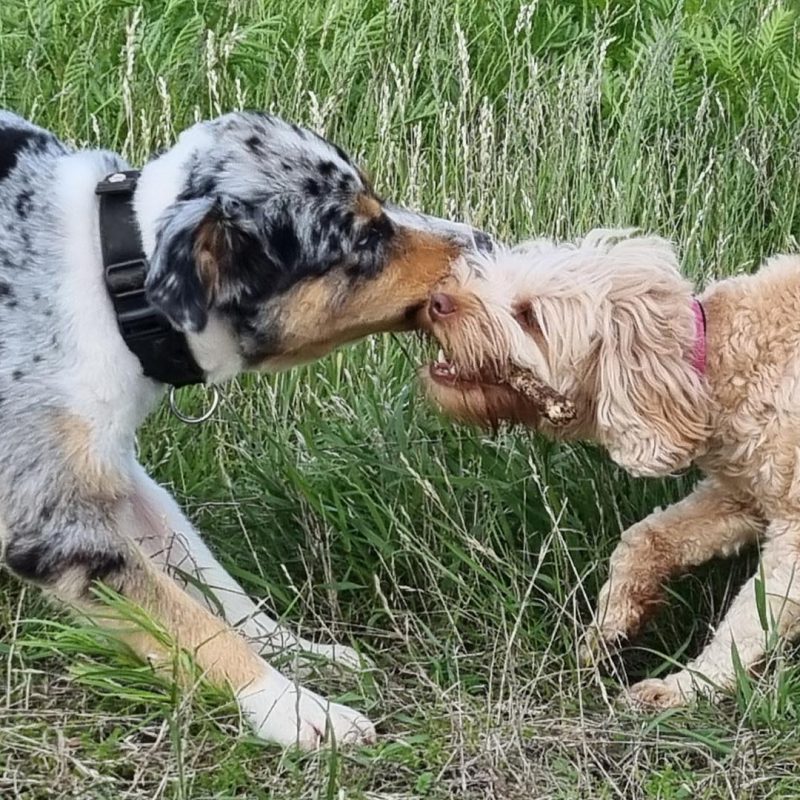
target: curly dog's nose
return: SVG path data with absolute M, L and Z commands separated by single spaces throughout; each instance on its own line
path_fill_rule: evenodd
M 438 292 L 430 296 L 429 305 L 429 311 L 431 318 L 435 321 L 439 321 L 453 314 L 456 310 L 456 306 L 454 300 L 449 294 Z

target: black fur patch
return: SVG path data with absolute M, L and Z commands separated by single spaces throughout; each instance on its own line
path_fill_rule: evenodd
M 325 228 L 329 228 L 339 218 L 339 211 L 337 207 L 333 206 L 324 211 L 319 218 L 320 225 Z
M 8 568 L 20 577 L 29 580 L 40 580 L 45 579 L 51 574 L 52 564 L 52 553 L 44 545 L 38 544 L 27 547 L 17 544 L 17 541 L 13 541 L 8 545 L 5 555 L 5 560 Z M 23 534 L 20 538 L 26 538 Z
M 259 156 L 262 152 L 262 142 L 260 138 L 256 135 L 252 135 L 246 139 L 245 143 L 249 150 L 255 154 Z
M 286 214 L 274 224 L 267 236 L 267 240 L 271 249 L 285 267 L 291 269 L 298 259 L 300 252 L 300 243 L 290 216 Z
M 352 233 L 355 216 L 353 212 L 349 211 L 341 215 L 339 222 L 339 227 L 342 233 L 348 238 Z
M 10 543 L 6 552 L 6 562 L 9 568 L 21 578 L 32 581 L 51 583 L 56 580 L 67 571 L 73 569 L 83 569 L 88 583 L 108 578 L 112 573 L 119 572 L 125 565 L 125 557 L 120 551 L 95 551 L 79 550 L 69 553 L 62 553 L 43 543 L 25 546 L 24 542 L 25 536 L 20 536 Z
M 15 209 L 18 216 L 22 219 L 26 219 L 30 213 L 33 205 L 32 198 L 32 192 L 28 190 L 20 193 L 17 197 L 15 204 Z
M 304 188 L 307 194 L 313 197 L 318 197 L 321 193 L 321 186 L 319 182 L 313 178 L 308 178 L 304 183 Z
M 53 140 L 51 136 L 35 130 L 8 127 L 0 129 L 0 180 L 5 179 L 16 166 L 19 154 L 26 149 L 42 150 Z
M 473 235 L 476 247 L 482 253 L 492 253 L 494 250 L 494 241 L 490 235 L 478 229 L 473 229 Z
M 239 298 L 239 301 L 225 305 L 234 318 L 240 313 L 247 313 L 246 310 L 237 311 L 237 306 L 242 305 L 246 308 L 252 304 L 262 301 L 272 294 L 279 290 L 281 283 L 286 281 L 288 273 L 277 261 L 267 255 L 262 244 L 256 239 L 232 225 L 227 232 L 226 240 L 229 248 L 225 253 L 219 254 L 219 266 L 223 295 Z M 297 246 L 296 236 L 289 220 L 287 226 L 278 225 L 274 230 L 270 245 L 290 255 L 293 247 Z

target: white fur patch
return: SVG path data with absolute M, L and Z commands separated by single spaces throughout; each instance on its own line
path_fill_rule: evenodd
M 83 152 L 61 158 L 56 172 L 54 206 L 60 219 L 61 249 L 64 261 L 57 298 L 62 322 L 66 363 L 58 380 L 70 409 L 91 424 L 95 446 L 104 457 L 115 460 L 130 448 L 135 431 L 158 400 L 162 388 L 158 384 L 144 376 L 139 360 L 127 347 L 119 331 L 115 313 L 105 284 L 98 229 L 98 204 L 94 188 L 107 172 L 107 154 Z
M 332 736 L 338 744 L 366 744 L 374 741 L 376 736 L 374 726 L 365 716 L 343 705 L 332 703 L 313 692 L 293 683 L 265 663 L 265 673 L 263 677 L 251 685 L 239 691 L 237 697 L 244 716 L 258 735 L 267 740 L 285 746 L 297 745 L 304 749 L 313 749 L 319 746 L 327 736 Z
M 198 123 L 182 133 L 175 145 L 162 155 L 145 165 L 141 172 L 133 203 L 141 234 L 144 251 L 149 260 L 152 256 L 155 245 L 158 220 L 185 187 L 187 172 L 187 163 L 197 153 L 211 146 L 214 140 L 205 123 Z

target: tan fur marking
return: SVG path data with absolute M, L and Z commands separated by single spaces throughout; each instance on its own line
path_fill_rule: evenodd
M 141 608 L 164 628 L 171 640 L 181 648 L 191 653 L 210 681 L 219 686 L 231 685 L 236 691 L 264 677 L 264 664 L 243 638 L 186 593 L 166 574 L 157 569 L 143 553 L 131 542 L 124 569 L 114 575 L 113 588 Z M 94 600 L 87 600 L 85 593 L 85 574 L 81 571 L 72 571 L 62 577 L 53 590 L 56 595 L 116 634 L 144 660 L 162 661 L 169 655 L 162 642 L 146 631 L 128 622 L 117 619 L 107 607 Z
M 251 649 L 245 640 L 188 595 L 168 576 L 145 562 L 147 566 L 143 569 L 133 570 L 124 576 L 125 595 L 140 605 L 164 626 L 178 646 L 193 654 L 210 681 L 218 685 L 230 684 L 234 689 L 240 689 L 263 677 L 264 663 Z M 129 638 L 129 643 L 145 656 L 154 643 L 150 637 L 138 632 Z
M 415 321 L 407 316 L 410 309 L 423 306 L 434 287 L 446 275 L 458 253 L 457 247 L 444 239 L 422 232 L 401 229 L 396 236 L 390 261 L 376 277 L 350 284 L 345 276 L 335 269 L 322 277 L 304 282 L 288 293 L 282 306 L 282 357 L 269 360 L 270 367 L 285 366 L 322 356 L 338 346 L 377 332 L 410 329 Z
M 59 444 L 73 474 L 82 483 L 82 487 L 92 497 L 116 500 L 123 496 L 127 488 L 126 482 L 116 469 L 102 462 L 95 453 L 92 441 L 92 431 L 89 423 L 77 415 L 66 412 L 58 412 L 54 417 L 53 422 L 58 435 Z
M 219 291 L 222 277 L 220 271 L 220 266 L 224 258 L 224 248 L 223 233 L 217 221 L 211 217 L 207 217 L 198 227 L 195 237 L 193 251 L 201 283 L 205 288 L 210 300 Z
M 361 193 L 356 199 L 355 207 L 358 214 L 369 219 L 373 219 L 379 217 L 382 213 L 382 209 L 379 201 L 373 196 L 366 193 Z

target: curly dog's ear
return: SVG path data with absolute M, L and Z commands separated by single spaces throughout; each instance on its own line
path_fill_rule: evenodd
M 598 437 L 616 463 L 636 475 L 664 475 L 690 465 L 707 435 L 707 400 L 701 378 L 694 369 L 691 358 L 695 333 L 690 287 L 678 272 L 672 250 L 666 242 L 651 239 L 638 269 L 617 273 L 607 304 L 601 313 L 600 338 L 596 356 L 597 396 L 596 424 Z

